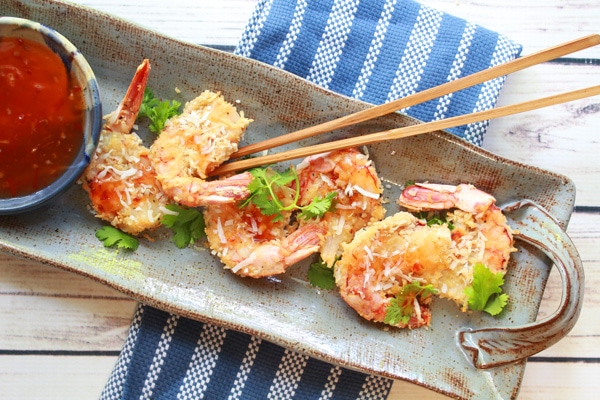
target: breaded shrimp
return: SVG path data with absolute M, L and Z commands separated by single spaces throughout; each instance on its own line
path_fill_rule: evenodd
M 391 300 L 409 283 L 416 281 L 425 285 L 432 285 L 440 296 L 455 301 L 465 312 L 468 308 L 468 300 L 464 290 L 472 284 L 474 265 L 482 263 L 494 273 L 506 273 L 510 253 L 515 251 L 512 231 L 492 196 L 469 185 L 450 186 L 443 185 L 418 184 L 406 187 L 398 203 L 412 210 L 449 210 L 445 213 L 446 223 L 428 226 L 426 220 L 418 218 L 406 212 L 400 212 L 370 226 L 357 234 L 354 240 L 344 247 L 344 252 L 335 269 L 336 283 L 344 300 L 364 318 L 376 321 L 383 321 Z M 425 325 L 429 322 L 423 317 L 423 305 L 427 310 L 427 304 L 416 302 L 415 314 L 410 317 L 409 327 Z
M 383 219 L 385 212 L 382 203 L 383 188 L 371 160 L 356 149 L 352 148 L 308 157 L 297 166 L 300 183 L 301 196 L 299 202 L 302 206 L 307 204 L 317 197 L 324 197 L 331 192 L 337 192 L 333 209 L 326 213 L 322 218 L 315 220 L 300 220 L 300 224 L 323 224 L 328 233 L 320 247 L 321 258 L 330 268 L 341 254 L 341 244 L 350 242 L 357 231 L 371 223 Z
M 204 209 L 204 217 L 206 225 L 206 232 L 210 248 L 221 260 L 227 269 L 240 276 L 258 278 L 285 273 L 287 268 L 311 255 L 317 252 L 325 231 L 320 225 L 307 225 L 299 228 L 291 220 L 292 215 L 291 211 L 282 211 L 282 218 L 275 220 L 273 216 L 263 214 L 259 208 L 251 203 L 243 207 L 238 204 L 214 204 Z M 295 189 L 285 186 L 278 188 L 276 194 L 280 202 L 285 205 L 290 205 L 295 194 Z
M 439 251 L 450 249 L 450 231 L 436 228 L 430 230 L 426 224 L 408 213 L 402 212 L 374 223 L 358 232 L 351 242 L 343 246 L 344 250 L 334 269 L 336 283 L 344 300 L 363 318 L 377 322 L 384 322 L 390 302 L 402 291 L 403 287 L 412 282 L 424 282 L 423 273 L 423 263 L 432 269 L 443 264 L 444 254 Z M 413 306 L 414 312 L 406 323 L 400 322 L 395 326 L 402 327 L 416 328 L 430 324 L 431 314 L 429 308 L 430 298 L 425 299 L 415 298 Z M 421 259 L 417 264 L 413 259 Z
M 124 99 L 115 111 L 108 115 L 100 137 L 97 149 L 81 180 L 82 186 L 89 194 L 92 206 L 97 217 L 107 221 L 113 226 L 131 234 L 138 234 L 145 230 L 158 227 L 166 205 L 169 200 L 156 179 L 154 170 L 149 159 L 149 150 L 143 145 L 139 136 L 132 131 L 143 97 L 151 65 L 147 59 L 137 69 Z
M 432 184 L 414 184 L 403 191 L 398 201 L 400 205 L 414 211 L 426 210 L 455 209 L 452 213 L 447 214 L 449 221 L 453 223 L 453 241 L 461 248 L 463 242 L 468 244 L 472 250 L 474 242 L 478 243 L 476 249 L 482 253 L 481 260 L 493 273 L 500 272 L 505 273 L 511 253 L 515 251 L 512 229 L 508 226 L 506 218 L 495 204 L 495 198 L 471 185 L 462 184 L 457 186 Z
M 217 181 L 206 181 L 207 175 L 235 152 L 246 128 L 251 121 L 238 112 L 235 107 L 225 101 L 221 95 L 206 90 L 199 96 L 186 104 L 182 113 L 166 121 L 164 129 L 151 146 L 150 153 L 152 164 L 157 172 L 157 177 L 168 196 L 178 203 L 192 207 L 221 203 L 232 203 L 244 198 L 249 194 L 247 186 L 253 178 L 247 172 Z

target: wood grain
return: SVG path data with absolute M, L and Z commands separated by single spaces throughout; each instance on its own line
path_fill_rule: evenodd
M 0 253 L 0 399 L 97 399 L 108 378 L 127 333 L 135 302 L 115 291 L 85 278 L 51 267 Z M 595 399 L 600 389 L 600 287 L 600 171 L 599 153 L 600 99 L 590 98 L 561 106 L 492 121 L 484 143 L 486 149 L 514 160 L 557 172 L 572 178 L 577 187 L 576 210 L 567 229 L 583 260 L 586 277 L 583 311 L 577 324 L 567 337 L 528 362 L 519 399 Z M 500 2 L 473 0 L 420 0 L 423 4 L 448 12 L 502 33 L 524 45 L 524 54 L 599 31 L 600 11 L 596 0 L 507 0 Z M 165 10 L 165 1 L 147 0 L 141 6 L 138 0 L 78 0 L 75 2 L 127 17 L 133 21 L 186 41 L 234 48 L 258 0 L 171 0 Z M 575 54 L 567 60 L 545 64 L 508 76 L 499 100 L 500 106 L 600 83 L 600 47 Z M 389 400 L 412 398 L 443 399 L 447 397 L 405 382 L 395 381 Z M 538 318 L 551 314 L 560 298 L 560 280 L 556 273 L 551 273 Z

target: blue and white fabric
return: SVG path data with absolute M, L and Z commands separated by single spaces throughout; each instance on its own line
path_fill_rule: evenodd
M 323 87 L 357 99 L 378 104 L 402 97 L 513 59 L 520 54 L 521 47 L 504 36 L 411 0 L 260 0 L 236 49 L 237 54 L 268 63 L 305 78 Z M 141 304 L 136 310 L 124 347 L 101 396 L 101 400 L 142 399 L 300 399 L 385 400 L 388 396 L 393 380 L 353 371 L 299 354 L 253 336 L 181 317 Z M 498 79 L 400 111 L 420 120 L 430 121 L 494 107 L 504 79 Z M 454 129 L 450 132 L 480 146 L 488 124 L 483 122 Z
M 411 0 L 260 0 L 236 50 L 238 54 L 277 66 L 333 91 L 374 104 L 385 103 L 441 84 L 514 59 L 521 53 L 521 46 L 502 35 L 464 20 Z M 422 121 L 432 121 L 494 107 L 505 78 L 501 77 L 491 81 L 421 104 L 400 111 Z M 489 123 L 481 122 L 450 129 L 449 131 L 477 145 L 481 145 Z
M 181 317 L 139 303 L 127 338 L 116 365 L 101 395 L 102 400 L 141 399 L 178 399 L 182 400 L 213 399 L 245 400 L 266 399 L 280 400 L 287 399 L 331 399 L 348 400 L 352 399 L 381 400 L 387 397 L 392 384 L 391 380 L 377 376 L 368 375 L 329 364 L 283 348 L 253 336 Z

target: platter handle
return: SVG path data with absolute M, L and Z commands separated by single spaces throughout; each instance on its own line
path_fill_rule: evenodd
M 519 361 L 535 354 L 551 346 L 566 336 L 576 323 L 582 307 L 584 287 L 584 274 L 582 262 L 576 249 L 570 238 L 549 213 L 531 201 L 523 200 L 502 207 L 505 215 L 516 224 L 518 232 L 515 237 L 538 248 L 549 257 L 557 268 L 562 278 L 562 296 L 560 304 L 555 312 L 542 320 L 517 327 L 461 328 L 457 333 L 458 345 L 477 369 L 488 369 Z

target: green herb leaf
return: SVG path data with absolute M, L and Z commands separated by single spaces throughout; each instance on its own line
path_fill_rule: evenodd
M 195 209 L 184 207 L 174 204 L 166 205 L 166 208 L 177 213 L 178 214 L 164 214 L 161 220 L 161 223 L 173 231 L 173 241 L 179 249 L 184 248 L 205 236 L 205 222 L 202 213 Z
M 435 225 L 442 225 L 446 224 L 450 230 L 454 230 L 454 225 L 447 219 L 447 215 L 445 211 L 441 212 L 426 211 L 416 212 L 412 214 L 417 218 L 425 220 L 428 227 Z
M 493 274 L 483 263 L 477 263 L 474 267 L 473 282 L 471 286 L 465 288 L 464 292 L 468 299 L 469 308 L 473 310 L 482 310 L 492 315 L 496 315 L 500 313 L 508 301 L 508 295 L 502 292 L 501 286 L 504 284 L 504 275 L 500 272 Z
M 114 247 L 121 248 L 134 251 L 138 248 L 139 244 L 138 239 L 118 229 L 111 226 L 104 226 L 97 230 L 95 236 L 101 241 L 102 241 L 105 247 Z
M 330 192 L 324 197 L 317 196 L 313 201 L 306 206 L 302 208 L 300 215 L 301 218 L 308 219 L 315 218 L 324 215 L 332 206 L 333 202 L 337 195 L 337 192 Z
M 155 97 L 154 93 L 149 89 L 145 89 L 143 100 L 138 114 L 138 118 L 145 117 L 150 120 L 149 129 L 153 132 L 159 134 L 164 127 L 166 120 L 181 113 L 180 109 L 181 103 L 175 100 L 170 101 L 162 101 Z
M 291 167 L 282 173 L 271 169 L 261 168 L 256 168 L 249 171 L 254 178 L 248 186 L 250 196 L 240 205 L 243 207 L 251 203 L 257 206 L 264 215 L 274 215 L 274 222 L 283 218 L 282 211 L 301 210 L 300 216 L 306 219 L 313 218 L 321 216 L 330 209 L 337 194 L 336 192 L 329 193 L 324 197 L 318 197 L 312 200 L 312 202 L 305 206 L 299 206 L 297 202 L 300 196 L 300 189 L 299 178 L 295 169 Z M 275 193 L 282 187 L 289 185 L 289 184 L 295 181 L 295 193 L 294 200 L 291 205 L 286 206 L 281 202 Z
M 391 325 L 397 325 L 401 322 L 403 324 L 407 324 L 414 313 L 414 299 L 418 297 L 418 300 L 424 300 L 434 294 L 437 294 L 437 290 L 431 285 L 421 286 L 421 282 L 414 281 L 404 286 L 401 292 L 397 294 L 395 298 L 391 299 L 386 311 L 384 322 Z
M 333 268 L 329 268 L 324 261 L 320 260 L 319 261 L 311 264 L 308 273 L 308 279 L 311 285 L 318 288 L 329 290 L 334 289 L 336 285 L 335 282 L 334 272 Z
M 277 181 L 284 182 L 287 174 L 286 172 L 279 174 L 272 170 L 261 168 L 256 168 L 249 171 L 253 178 L 248 187 L 250 195 L 242 204 L 242 207 L 252 203 L 265 215 L 274 215 L 276 220 L 282 218 L 281 211 L 284 207 L 274 193 L 276 189 L 275 185 Z

